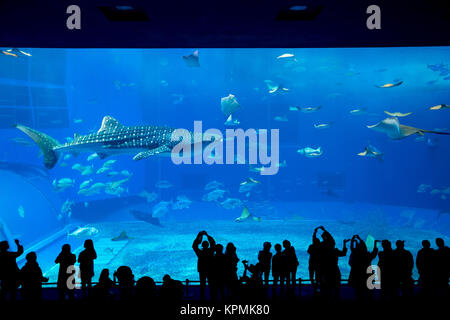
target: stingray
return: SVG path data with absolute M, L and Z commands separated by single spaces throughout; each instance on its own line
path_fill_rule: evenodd
M 135 238 L 133 238 L 128 236 L 125 230 L 121 232 L 119 236 L 112 238 L 111 241 L 125 241 L 130 240 Z
M 192 67 L 200 67 L 199 61 L 199 57 L 198 50 L 197 50 L 192 53 L 192 54 L 185 56 L 182 57 L 187 66 Z
M 233 94 L 229 94 L 228 96 L 224 97 L 221 98 L 221 109 L 225 116 L 228 117 L 241 107 Z
M 394 117 L 390 117 L 385 119 L 374 125 L 366 126 L 369 128 L 379 132 L 385 133 L 389 138 L 393 140 L 397 140 L 405 138 L 411 135 L 416 134 L 423 136 L 425 133 L 429 133 L 446 135 L 450 135 L 450 133 L 438 131 L 427 130 L 408 126 L 400 124 L 398 118 Z
M 366 146 L 364 151 L 357 154 L 360 156 L 371 157 L 381 160 L 383 160 L 384 154 L 379 151 L 378 149 L 371 145 L 367 145 L 369 146 Z
M 251 214 L 246 206 L 244 206 L 243 210 L 240 217 L 236 218 L 235 221 L 238 222 L 242 222 L 250 218 L 254 221 L 260 222 L 262 218 L 254 216 Z
M 130 210 L 130 211 L 136 219 L 149 223 L 156 226 L 161 226 L 159 218 L 155 217 L 153 217 L 153 215 L 149 213 L 137 210 Z
M 385 111 L 383 112 L 389 115 L 389 116 L 396 117 L 405 117 L 413 113 L 411 112 L 406 113 L 394 112 Z

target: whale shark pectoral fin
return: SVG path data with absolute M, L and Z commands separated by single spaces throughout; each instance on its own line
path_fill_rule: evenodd
M 133 157 L 133 160 L 137 161 L 140 160 L 147 158 L 151 156 L 166 152 L 170 152 L 171 150 L 168 146 L 164 145 L 161 146 L 150 150 L 149 150 L 141 152 L 137 154 Z
M 98 133 L 103 132 L 101 131 L 112 130 L 117 129 L 117 128 L 122 126 L 116 119 L 110 116 L 105 116 L 102 121 L 101 127 L 98 131 Z

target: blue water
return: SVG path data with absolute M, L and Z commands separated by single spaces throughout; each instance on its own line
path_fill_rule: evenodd
M 195 256 L 190 247 L 198 231 L 205 228 L 223 244 L 234 240 L 241 259 L 255 260 L 263 241 L 280 242 L 286 238 L 291 240 L 300 258 L 299 275 L 306 277 L 307 256 L 306 251 L 314 227 L 322 224 L 330 228 L 341 246 L 341 240 L 356 233 L 377 238 L 407 239 L 406 247 L 416 253 L 422 239 L 440 237 L 450 242 L 450 203 L 449 136 L 429 134 L 392 141 L 384 134 L 366 128 L 388 117 L 383 111 L 412 113 L 399 119 L 402 124 L 424 129 L 450 132 L 450 109 L 430 110 L 433 105 L 450 104 L 450 47 L 427 48 L 271 49 L 199 49 L 200 68 L 189 68 L 181 57 L 195 51 L 188 49 L 129 50 L 115 49 L 24 49 L 32 57 L 0 55 L 0 173 L 1 237 L 10 240 L 18 236 L 28 249 L 68 225 L 74 230 L 87 225 L 99 230 L 93 237 L 100 254 L 112 256 L 97 263 L 96 270 L 105 267 L 113 269 L 122 264 L 130 264 L 138 275 L 149 274 L 158 279 L 167 271 L 181 279 L 195 277 Z M 133 155 L 122 155 L 88 161 L 89 152 L 64 160 L 63 155 L 54 169 L 46 170 L 36 145 L 12 124 L 21 123 L 43 132 L 63 143 L 67 137 L 98 131 L 104 116 L 110 115 L 124 125 L 161 125 L 192 130 L 194 121 L 202 121 L 204 129 L 216 128 L 224 132 L 226 116 L 221 112 L 221 98 L 233 93 L 241 107 L 233 115 L 243 129 L 279 129 L 280 139 L 279 147 L 280 161 L 285 163 L 276 175 L 266 176 L 249 171 L 249 165 L 174 165 L 170 158 L 156 156 L 140 161 L 132 161 Z M 125 175 L 107 176 L 123 169 L 132 174 L 117 196 L 102 192 L 88 196 L 78 194 L 80 184 L 87 179 L 104 183 L 125 179 Z M 39 250 L 38 257 L 48 274 L 53 276 L 52 266 L 60 245 L 67 241 L 77 250 L 83 237 L 65 237 Z M 168 211 L 161 214 L 162 228 L 137 220 L 130 213 L 131 208 L 151 213 L 161 201 L 168 202 Z M 219 202 L 203 201 L 205 184 L 214 180 L 219 181 L 226 192 Z M 384 161 L 358 155 L 369 143 L 384 153 Z M 117 248 L 107 242 L 125 229 L 134 239 Z M 263 221 L 233 222 L 240 215 L 244 204 Z M 324 154 L 314 158 L 308 158 L 298 153 L 299 148 L 320 146 Z M 250 193 L 239 193 L 239 185 L 249 177 L 260 181 Z M 74 185 L 57 193 L 51 183 L 63 178 L 75 180 Z M 288 88 L 288 92 L 270 94 L 265 79 Z M 226 210 L 220 203 L 228 198 L 239 198 L 243 205 Z M 317 112 L 307 113 L 289 110 L 290 106 L 322 106 Z M 182 194 L 192 202 L 189 207 L 178 210 L 172 206 Z M 84 176 L 71 167 L 76 164 L 93 166 L 93 173 Z M 117 160 L 106 173 L 96 174 L 106 160 Z M 60 211 L 64 201 L 74 201 L 70 216 Z M 138 194 L 145 190 L 158 196 L 151 204 Z M 172 186 L 166 189 L 154 187 L 161 180 L 169 181 Z M 347 257 L 340 261 L 344 276 L 348 270 Z M 389 88 L 377 88 L 383 84 L 402 82 L 400 86 Z M 331 128 L 319 130 L 313 124 L 331 123 Z M 287 117 L 287 123 L 273 120 L 278 116 Z M 276 59 L 284 53 L 292 53 L 294 57 Z M 350 114 L 355 109 L 366 110 L 362 115 Z M 418 192 L 419 185 L 427 185 L 424 192 Z

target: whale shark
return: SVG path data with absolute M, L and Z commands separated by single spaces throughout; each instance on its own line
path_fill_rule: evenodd
M 425 133 L 429 133 L 445 135 L 450 135 L 450 133 L 446 132 L 427 130 L 408 126 L 400 124 L 398 118 L 394 117 L 390 117 L 385 119 L 374 125 L 368 125 L 367 128 L 380 132 L 385 133 L 389 138 L 393 140 L 397 140 L 405 138 L 411 135 L 416 134 L 423 136 Z
M 55 139 L 41 132 L 17 123 L 15 127 L 22 131 L 38 145 L 44 155 L 44 164 L 46 168 L 50 169 L 54 167 L 62 153 L 70 153 L 74 155 L 85 152 L 93 153 L 94 152 L 98 154 L 99 158 L 103 159 L 111 155 L 122 154 L 134 154 L 133 160 L 141 160 L 157 154 L 170 155 L 171 149 L 181 141 L 179 140 L 172 140 L 172 133 L 177 129 L 161 126 L 125 126 L 111 116 L 104 116 L 100 129 L 96 132 L 85 135 L 74 134 L 73 141 L 61 144 Z

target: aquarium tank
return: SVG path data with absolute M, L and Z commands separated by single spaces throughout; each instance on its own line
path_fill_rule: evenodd
M 55 283 L 58 269 L 54 261 L 63 244 L 69 243 L 76 255 L 82 250 L 84 240 L 93 239 L 98 257 L 95 261 L 95 281 L 103 268 L 114 270 L 123 265 L 131 266 L 136 279 L 146 274 L 159 282 L 166 273 L 176 279 L 198 281 L 197 260 L 191 246 L 199 231 L 205 230 L 220 244 L 234 243 L 239 259 L 255 263 L 264 242 L 281 243 L 287 239 L 293 244 L 299 260 L 297 278 L 308 279 L 308 249 L 315 228 L 322 225 L 335 237 L 337 248 L 342 248 L 343 240 L 358 234 L 372 250 L 375 240 L 404 240 L 406 248 L 416 255 L 424 238 L 433 242 L 438 236 L 450 243 L 450 47 L 386 47 L 377 48 L 245 49 L 78 49 L 2 48 L 0 60 L 0 239 L 8 241 L 14 251 L 14 239 L 20 239 L 27 252 L 35 250 L 44 273 Z M 349 274 L 348 254 L 339 260 L 343 279 Z M 239 276 L 244 269 L 239 262 Z M 18 261 L 24 264 L 24 254 Z

